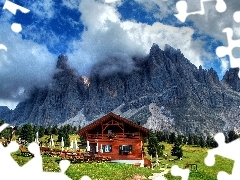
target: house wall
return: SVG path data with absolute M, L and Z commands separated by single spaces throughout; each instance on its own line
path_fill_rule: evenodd
M 90 141 L 90 144 L 98 142 L 98 154 L 106 156 L 110 156 L 112 160 L 141 160 L 143 159 L 142 144 L 142 140 L 138 139 L 114 139 L 110 140 L 102 139 L 103 140 L 99 139 L 98 140 Z M 119 146 L 121 145 L 132 145 L 132 153 L 130 154 L 119 154 Z M 101 146 L 107 145 L 111 145 L 112 149 L 112 151 L 110 152 L 100 152 Z

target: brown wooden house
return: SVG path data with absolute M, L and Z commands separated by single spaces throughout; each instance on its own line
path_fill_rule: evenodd
M 122 117 L 113 113 L 110 113 L 106 115 L 78 131 L 78 135 L 85 137 L 87 142 L 87 150 L 95 154 L 98 154 L 106 156 L 110 156 L 112 162 L 121 162 L 131 164 L 139 164 L 144 165 L 143 139 L 144 138 L 148 138 L 148 129 L 145 128 Z

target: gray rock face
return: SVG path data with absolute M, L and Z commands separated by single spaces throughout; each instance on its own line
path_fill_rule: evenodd
M 238 75 L 239 71 L 239 68 L 232 68 L 228 70 L 225 74 L 223 78 L 223 82 L 227 84 L 228 86 L 229 84 L 229 87 L 235 91 L 236 91 L 240 92 L 240 79 Z
M 0 120 L 3 120 L 7 115 L 11 113 L 11 110 L 6 106 L 0 106 Z
M 77 76 L 75 71 L 67 66 L 67 57 L 63 55 L 60 55 L 57 62 L 56 71 L 51 84 L 47 87 L 43 88 L 37 88 L 33 89 L 30 98 L 23 102 L 19 103 L 13 112 L 12 111 L 11 117 L 5 119 L 13 124 L 22 124 L 28 122 L 33 123 L 39 125 L 51 125 L 59 123 L 64 121 L 75 116 L 81 109 L 83 105 L 84 95 L 84 86 L 83 79 Z
M 152 129 L 164 131 L 172 131 L 185 134 L 192 133 L 205 135 L 231 129 L 240 127 L 240 98 L 239 85 L 234 83 L 239 83 L 239 79 L 236 78 L 237 73 L 231 69 L 227 72 L 222 81 L 219 81 L 217 74 L 213 69 L 205 70 L 201 67 L 197 68 L 179 51 L 167 45 L 162 51 L 157 44 L 153 44 L 147 57 L 139 58 L 133 58 L 134 66 L 132 72 L 126 71 L 122 72 L 118 71 L 109 70 L 107 74 L 103 72 L 105 65 L 110 60 L 96 64 L 93 68 L 90 77 L 87 79 L 82 77 L 74 70 L 67 65 L 67 57 L 63 55 L 59 56 L 54 77 L 52 82 L 48 87 L 34 89 L 29 99 L 20 103 L 12 112 L 5 116 L 6 121 L 15 124 L 21 124 L 26 122 L 30 122 L 40 125 L 68 124 L 81 125 L 94 120 L 112 111 L 135 122 L 139 122 L 144 126 Z

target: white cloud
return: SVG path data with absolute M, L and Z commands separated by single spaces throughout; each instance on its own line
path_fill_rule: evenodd
M 63 5 L 71 9 L 76 9 L 77 10 L 79 6 L 80 2 L 80 0 L 62 0 Z
M 229 68 L 229 63 L 228 59 L 224 58 L 220 58 L 221 62 L 221 71 L 222 77 L 224 75 Z
M 1 30 L 0 37 L 1 41 L 8 49 L 7 51 L 1 50 L 0 51 L 0 105 L 8 103 L 17 102 L 25 98 L 26 94 L 32 87 L 37 86 L 42 86 L 47 85 L 50 81 L 52 77 L 55 67 L 56 62 L 55 58 L 57 58 L 50 53 L 44 45 L 40 45 L 30 40 L 23 40 L 20 34 L 15 33 L 9 29 L 12 24 L 5 22 L 1 19 Z
M 121 61 L 116 63 L 119 68 L 128 65 L 132 68 L 131 63 L 132 65 L 131 57 L 138 55 L 147 55 L 153 43 L 156 43 L 163 49 L 166 43 L 175 48 L 180 49 L 185 56 L 193 63 L 197 66 L 202 65 L 201 54 L 204 54 L 202 49 L 203 43 L 199 40 L 193 41 L 192 37 L 194 30 L 188 27 L 179 28 L 163 24 L 159 22 L 154 23 L 152 26 L 146 24 L 129 21 L 120 21 L 121 16 L 117 11 L 115 6 L 111 4 L 106 4 L 92 0 L 82 0 L 79 9 L 82 14 L 81 19 L 87 30 L 83 32 L 81 40 L 77 40 L 72 43 L 69 52 L 69 60 L 72 65 L 77 68 L 85 75 L 87 75 L 89 70 L 94 63 L 108 58 L 117 57 L 121 59 Z M 111 67 L 116 69 L 118 67 Z
M 198 33 L 207 35 L 215 39 L 215 41 L 220 41 L 226 46 L 228 46 L 227 41 L 226 34 L 222 32 L 223 29 L 228 27 L 232 28 L 234 33 L 233 35 L 233 39 L 240 39 L 240 23 L 235 22 L 233 17 L 235 12 L 239 10 L 240 2 L 239 0 L 225 1 L 227 8 L 225 12 L 219 13 L 216 9 L 216 5 L 217 1 L 211 0 L 213 1 L 203 2 L 205 14 L 203 15 L 191 15 L 187 17 L 186 22 L 191 21 L 193 22 L 193 26 L 194 30 Z M 154 0 L 150 1 L 140 0 L 134 0 L 142 4 L 143 4 L 146 9 L 149 13 L 155 12 L 155 16 L 157 18 L 161 19 L 168 16 L 174 13 L 178 13 L 176 9 L 176 5 L 174 4 L 178 1 L 172 0 Z M 195 12 L 201 10 L 200 1 L 186 0 L 188 7 L 187 12 Z M 180 22 L 177 18 L 175 22 Z M 160 11 L 156 11 L 157 8 Z M 212 52 L 213 54 L 216 52 Z M 154 10 L 155 7 L 155 11 Z
M 164 18 L 172 14 L 173 14 L 174 10 L 174 6 L 175 4 L 173 0 L 152 0 L 148 1 L 144 0 L 134 0 L 137 2 L 143 5 L 146 9 L 146 11 L 153 13 L 154 17 L 160 19 Z
M 126 29 L 129 34 L 130 38 L 131 38 L 137 43 L 142 45 L 146 53 L 148 53 L 150 48 L 153 43 L 157 43 L 160 47 L 162 49 L 164 48 L 165 44 L 168 44 L 173 47 L 176 48 L 180 49 L 185 56 L 187 58 L 194 64 L 197 66 L 202 65 L 204 64 L 201 60 L 202 48 L 203 42 L 199 41 L 193 41 L 192 36 L 194 32 L 194 30 L 188 27 L 184 27 L 180 28 L 162 24 L 163 23 L 157 22 L 152 25 L 152 26 L 144 24 L 127 21 L 122 23 L 122 24 L 125 30 Z

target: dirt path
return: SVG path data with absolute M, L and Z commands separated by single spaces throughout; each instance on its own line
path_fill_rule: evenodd
M 169 168 L 165 169 L 163 172 L 159 173 L 153 173 L 153 176 L 149 176 L 148 179 L 157 180 L 168 180 L 163 176 L 166 174 L 169 172 L 170 172 L 171 169 Z

